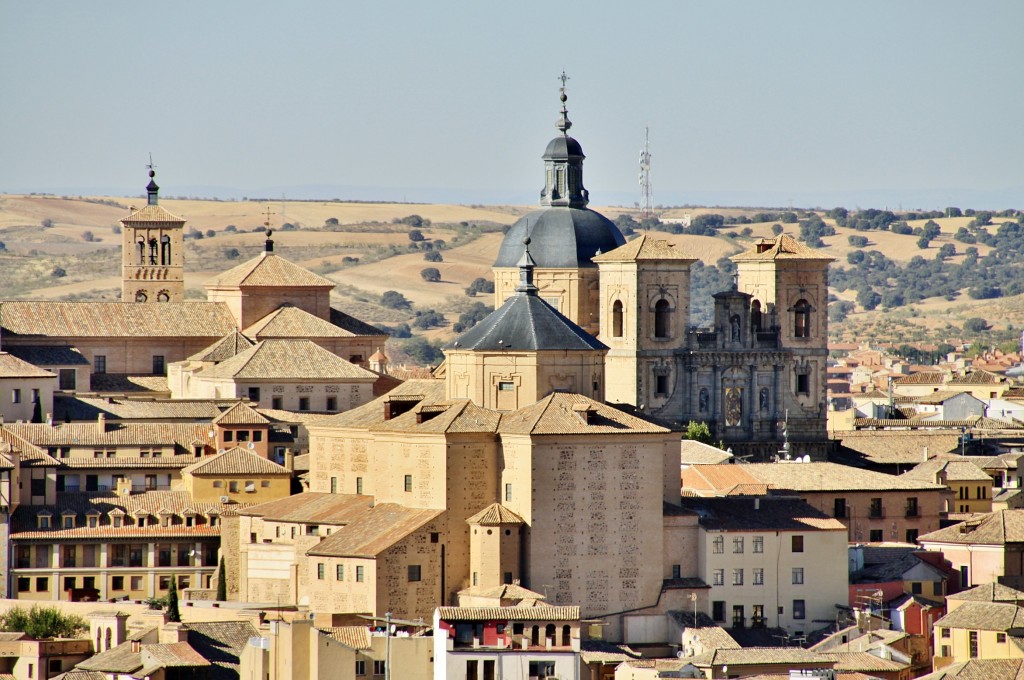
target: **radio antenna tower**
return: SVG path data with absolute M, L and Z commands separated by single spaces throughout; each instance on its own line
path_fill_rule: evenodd
M 650 174 L 651 164 L 651 155 L 649 145 L 649 128 L 645 126 L 644 144 L 640 153 L 639 162 L 640 167 L 639 178 L 639 183 L 641 191 L 641 199 L 640 203 L 642 210 L 641 219 L 646 219 L 652 217 L 652 190 Z

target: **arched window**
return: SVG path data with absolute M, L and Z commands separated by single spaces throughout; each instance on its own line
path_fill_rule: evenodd
M 149 239 L 149 264 L 153 265 L 157 265 L 158 244 L 157 240 L 154 238 Z
M 545 628 L 545 638 L 551 640 L 552 644 L 557 643 L 556 636 L 556 626 L 553 624 L 547 624 Z
M 562 646 L 567 647 L 571 645 L 571 629 L 569 625 L 564 625 L 562 631 Z
M 169 236 L 165 235 L 160 238 L 161 250 L 161 265 L 171 265 L 171 245 Z
M 170 300 L 169 293 L 165 290 L 161 290 L 157 296 L 157 302 L 167 302 Z
M 751 305 L 751 326 L 754 331 L 757 332 L 762 330 L 762 310 L 760 301 L 754 300 Z
M 800 299 L 794 306 L 794 337 L 801 338 L 806 338 L 810 337 L 810 318 L 811 308 L 808 302 L 804 299 Z
M 140 290 L 136 292 L 135 298 L 135 302 L 147 302 L 148 298 L 147 294 L 144 290 Z
M 539 639 L 539 626 L 535 625 L 532 628 L 531 642 L 532 646 L 539 646 L 540 642 Z
M 112 629 L 108 627 L 105 633 L 105 650 L 111 649 L 112 645 Z
M 669 337 L 670 318 L 670 305 L 667 300 L 661 299 L 655 304 L 654 313 L 654 319 L 655 323 L 654 334 L 655 338 L 665 338 Z
M 623 337 L 623 305 L 621 301 L 617 300 L 613 303 L 612 310 L 612 337 Z
M 145 243 L 144 239 L 139 239 L 137 243 L 138 261 L 139 264 L 145 264 Z

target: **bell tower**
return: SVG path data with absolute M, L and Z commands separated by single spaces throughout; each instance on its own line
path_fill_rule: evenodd
M 184 302 L 184 258 L 183 229 L 186 221 L 163 208 L 158 202 L 159 187 L 155 182 L 152 162 L 148 165 L 150 181 L 147 186 L 147 205 L 121 220 L 122 230 L 122 302 Z

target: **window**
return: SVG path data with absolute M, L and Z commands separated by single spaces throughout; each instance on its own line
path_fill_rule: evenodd
M 344 581 L 344 565 L 339 563 L 336 567 L 336 581 Z
M 911 582 L 911 594 L 922 594 L 923 590 L 923 584 L 920 582 Z
M 62 368 L 58 370 L 59 380 L 59 389 L 65 391 L 72 391 L 76 389 L 77 381 L 77 373 L 76 369 Z
M 48 577 L 36 577 L 36 586 L 35 588 L 37 592 L 49 592 L 49 581 Z
M 124 590 L 124 576 L 113 576 L 111 579 L 111 588 L 116 591 L 120 591 Z
M 365 572 L 365 566 L 356 566 L 356 582 L 364 582 Z
M 791 551 L 795 553 L 800 553 L 804 552 L 804 537 L 801 535 L 795 535 L 791 537 Z
M 255 493 L 256 489 L 255 480 L 246 480 L 245 485 L 245 493 Z
M 870 498 L 869 517 L 874 518 L 880 518 L 884 517 L 883 505 L 882 504 L 882 498 Z
M 873 543 L 878 543 L 884 541 L 884 530 L 878 529 L 872 529 L 869 533 L 869 541 Z
M 752 549 L 754 553 L 764 553 L 763 544 L 763 536 L 755 536 L 752 541 Z
M 951 634 L 949 628 L 940 628 L 941 633 L 940 637 L 949 639 Z
M 969 577 L 969 570 L 967 565 L 960 566 L 960 581 L 961 587 L 965 589 L 971 586 L 971 583 Z
M 657 338 L 666 338 L 670 337 L 669 333 L 670 323 L 670 304 L 667 300 L 661 299 L 655 304 L 654 311 L 654 336 Z
M 834 506 L 833 513 L 834 517 L 839 519 L 846 518 L 847 514 L 847 506 L 845 498 L 836 498 L 834 501 Z
M 764 568 L 753 568 L 753 585 L 764 585 Z
M 713 539 L 713 553 L 718 554 L 724 553 L 724 536 L 718 536 Z
M 408 565 L 408 582 L 417 582 L 421 581 L 421 565 Z
M 76 577 L 64 577 L 64 591 L 72 590 L 77 588 L 77 581 Z
M 466 680 L 479 680 L 479 660 L 466 660 L 466 674 L 465 676 Z
M 11 399 L 12 403 L 21 403 L 21 388 L 13 388 L 12 391 L 12 395 Z
M 283 408 L 283 402 L 282 397 L 277 396 L 273 396 L 271 402 L 272 400 L 272 409 L 279 410 Z
M 908 497 L 906 500 L 906 517 L 919 517 L 919 512 L 918 501 L 917 497 Z
M 978 632 L 973 630 L 969 632 L 969 658 L 978 658 Z
M 933 587 L 933 595 L 937 596 L 941 596 L 944 594 L 943 589 L 943 581 L 936 581 L 932 583 Z
M 733 548 L 732 552 L 736 554 L 742 554 L 744 551 L 744 537 L 733 537 Z
M 743 585 L 744 578 L 744 574 L 743 569 L 733 569 L 732 576 L 732 585 Z
M 255 402 L 259 402 L 260 398 L 260 387 L 248 387 L 247 393 L 249 401 Z
M 514 382 L 508 381 L 500 381 L 498 384 L 498 391 L 514 391 L 515 387 Z
M 71 515 L 65 515 L 62 517 L 63 523 L 63 529 L 71 529 L 75 528 L 75 516 Z
M 794 567 L 792 570 L 792 584 L 804 584 L 804 568 Z
M 35 478 L 31 480 L 30 486 L 31 496 L 45 496 L 46 480 L 43 478 Z
M 310 402 L 308 397 L 299 397 L 299 411 L 306 411 L 310 410 L 310 405 L 309 407 Z
M 505 501 L 508 502 L 512 501 L 512 483 L 505 483 Z
M 613 304 L 612 309 L 612 337 L 618 338 L 623 336 L 623 306 L 621 301 L 616 300 Z
M 239 489 L 239 481 L 229 481 L 229 493 L 237 493 Z
M 325 580 L 325 563 L 317 563 L 317 576 L 318 580 Z
M 30 591 L 31 587 L 31 578 L 27 577 L 18 577 L 17 582 L 18 592 L 26 592 Z
M 337 398 L 332 396 L 326 398 L 326 411 L 337 411 Z
M 152 360 L 152 373 L 155 375 L 165 375 L 165 357 L 162 355 L 153 355 Z
M 358 676 L 365 676 L 366 672 L 365 667 L 366 663 L 365 661 L 357 660 L 355 663 L 355 674 Z
M 796 390 L 797 394 L 806 395 L 810 393 L 809 378 L 810 378 L 809 374 L 803 373 L 796 374 Z
M 793 619 L 805 619 L 805 600 L 799 599 L 797 600 L 793 600 Z
M 214 488 L 222 488 L 223 486 L 223 481 L 221 480 L 214 480 L 212 484 Z
M 677 564 L 671 565 L 672 577 L 674 579 L 681 579 L 681 565 Z
M 337 493 L 338 483 L 337 477 L 330 477 L 330 493 L 335 494 Z
M 363 494 L 363 477 L 356 477 L 356 494 Z
M 413 479 L 412 475 L 404 475 L 404 491 L 408 493 L 413 491 Z
M 732 624 L 734 628 L 742 628 L 745 624 L 745 613 L 743 605 L 733 605 L 733 622 Z
M 261 488 L 270 488 L 271 484 L 270 480 L 261 480 L 260 483 Z
M 131 591 L 138 591 L 142 590 L 142 576 L 131 576 L 130 579 Z
M 529 677 L 543 678 L 556 677 L 555 665 L 555 661 L 530 661 L 529 666 Z
M 765 626 L 764 605 L 758 604 L 754 604 L 752 607 L 752 615 L 751 626 L 757 628 L 762 628 Z
M 655 376 L 655 393 L 658 395 L 668 395 L 668 376 L 660 374 Z
M 223 438 L 225 442 L 232 442 L 234 439 L 234 432 L 230 430 L 225 430 L 223 433 Z
M 807 300 L 801 299 L 793 306 L 794 318 L 794 337 L 799 338 L 806 338 L 810 337 L 810 332 L 811 320 L 810 316 L 811 312 L 811 307 Z
M 1004 633 L 997 633 L 996 636 L 996 642 L 1001 644 L 1006 642 L 1006 634 Z
M 374 675 L 385 675 L 385 661 L 381 660 L 375 660 L 374 662 L 373 671 Z
M 715 569 L 713 572 L 712 584 L 718 586 L 724 585 L 724 569 Z
M 913 544 L 917 542 L 919 531 L 918 529 L 907 529 L 905 533 L 905 542 Z
M 725 601 L 712 601 L 712 619 L 717 622 L 724 621 L 725 617 Z

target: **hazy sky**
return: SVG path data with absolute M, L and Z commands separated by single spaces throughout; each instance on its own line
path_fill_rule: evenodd
M 585 182 L 596 205 L 638 201 L 637 162 L 645 125 L 650 127 L 655 202 L 885 207 L 1024 207 L 1024 4 L 1021 0 L 693 1 L 492 2 L 488 0 L 395 2 L 181 0 L 173 3 L 1 0 L 0 10 L 0 191 L 140 193 L 151 151 L 164 193 L 410 200 L 535 203 L 542 181 L 540 154 L 556 131 L 558 74 L 566 69 L 572 132 L 586 151 Z

